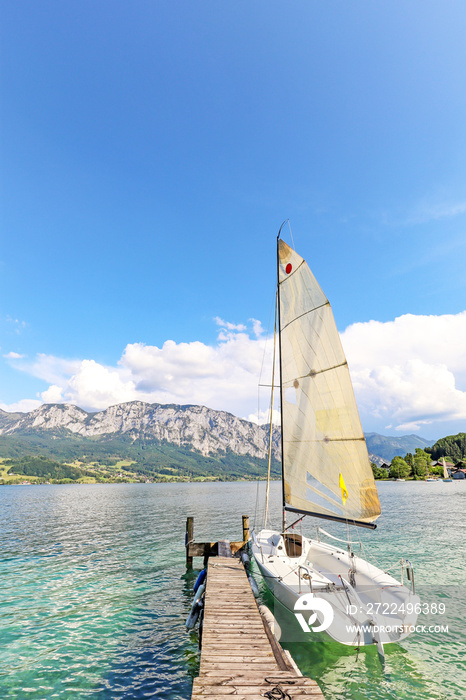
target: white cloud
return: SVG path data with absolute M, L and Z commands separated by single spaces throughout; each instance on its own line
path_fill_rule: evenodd
M 177 343 L 168 339 L 160 348 L 135 342 L 127 345 L 116 367 L 104 366 L 91 359 L 79 360 L 70 360 L 42 354 L 37 356 L 34 362 L 18 364 L 20 369 L 48 382 L 50 386 L 40 395 L 43 402 L 50 403 L 66 402 L 75 404 L 87 410 L 100 410 L 110 405 L 133 400 L 140 400 L 155 403 L 202 404 L 215 409 L 226 410 L 240 416 L 248 415 L 257 403 L 258 387 L 261 370 L 266 378 L 271 359 L 272 343 L 267 346 L 259 322 L 252 320 L 250 333 L 245 332 L 246 325 L 221 322 L 217 342 L 211 345 L 196 341 L 188 343 Z
M 391 423 L 399 431 L 418 430 L 423 426 L 446 421 L 466 420 L 466 367 L 464 361 L 464 349 L 466 345 L 466 311 L 456 315 L 430 316 L 416 316 L 409 314 L 397 318 L 393 321 L 384 323 L 374 321 L 353 324 L 341 335 L 350 368 L 358 404 L 364 426 L 366 417 L 380 418 Z
M 83 360 L 61 358 L 51 355 L 39 353 L 34 361 L 30 363 L 23 363 L 19 368 L 48 383 L 55 384 L 62 387 L 69 377 L 78 372 Z
M 23 399 L 19 401 L 11 404 L 0 403 L 0 409 L 9 412 L 22 412 L 26 413 L 31 411 L 37 408 L 42 405 L 42 401 L 33 399 Z
M 223 320 L 219 317 L 215 317 L 214 320 L 217 325 L 228 330 L 233 331 L 246 331 L 247 327 L 243 324 L 234 324 L 230 322 L 227 322 Z
M 247 420 L 258 425 L 265 425 L 270 423 L 270 408 L 265 410 L 261 410 L 258 412 L 249 414 L 246 419 Z M 272 421 L 274 425 L 280 425 L 281 421 L 281 412 L 275 409 L 274 408 L 272 416 Z
M 84 360 L 81 364 L 79 369 L 70 379 L 64 391 L 65 395 L 70 397 L 73 403 L 94 409 L 103 409 L 110 405 L 134 400 L 139 398 L 132 381 L 125 381 L 118 369 L 108 368 L 92 360 Z
M 42 400 L 46 403 L 63 403 L 64 401 L 62 392 L 62 388 L 56 385 L 51 385 L 47 390 L 41 393 Z
M 4 358 L 13 360 L 22 359 L 26 356 L 12 351 L 8 353 L 3 355 Z
M 179 343 L 168 340 L 160 347 L 136 343 L 128 344 L 116 366 L 104 366 L 91 359 L 74 361 L 40 354 L 32 364 L 20 361 L 14 365 L 48 382 L 48 388 L 41 395 L 42 402 L 72 402 L 87 410 L 99 410 L 120 402 L 139 400 L 156 403 L 199 404 L 245 417 L 256 422 L 267 422 L 269 387 L 262 388 L 258 417 L 258 383 L 270 384 L 272 341 L 266 343 L 260 324 L 252 319 L 245 331 L 242 324 L 219 323 L 218 341 L 210 345 L 201 342 Z M 433 432 L 431 426 L 442 425 L 442 432 L 448 423 L 466 421 L 466 364 L 463 357 L 466 344 L 466 311 L 456 315 L 428 316 L 405 315 L 385 323 L 374 321 L 350 325 L 341 336 L 348 360 L 364 429 Z M 3 410 L 31 410 L 41 402 L 32 400 Z M 279 422 L 279 412 L 274 410 L 274 422 Z
M 68 366 L 73 372 L 67 377 L 62 377 L 61 382 L 52 385 L 40 395 L 45 403 L 73 403 L 87 410 L 101 410 L 113 404 L 121 403 L 141 398 L 135 390 L 134 382 L 125 380 L 124 373 L 118 368 L 112 368 L 106 367 L 92 360 L 83 360 L 77 366 L 74 360 Z M 54 358 L 42 356 L 41 371 L 43 366 L 50 368 Z M 56 377 L 62 371 L 66 363 L 60 363 Z
M 256 338 L 259 338 L 264 332 L 264 330 L 260 321 L 256 319 L 252 318 L 251 317 L 250 321 L 252 324 L 253 328 L 253 332 Z
M 243 330 L 246 326 L 222 323 L 216 345 L 206 345 L 198 341 L 178 344 L 173 341 L 166 341 L 161 348 L 135 343 L 127 346 L 120 361 L 119 365 L 134 382 L 136 391 L 146 400 L 156 402 L 197 403 L 243 415 L 250 413 L 252 405 L 257 404 L 257 390 L 264 354 L 265 340 L 256 336 L 257 325 L 252 327 L 253 338 Z

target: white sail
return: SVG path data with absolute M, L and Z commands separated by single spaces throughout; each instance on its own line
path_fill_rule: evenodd
M 282 394 L 282 424 L 284 494 L 286 504 L 303 512 L 310 512 L 364 522 L 373 522 L 380 513 L 380 506 L 346 361 L 330 305 L 305 261 L 285 243 L 279 240 L 280 347 Z
M 443 477 L 446 479 L 450 478 L 450 475 L 447 469 L 446 465 L 445 458 L 441 458 L 443 459 Z

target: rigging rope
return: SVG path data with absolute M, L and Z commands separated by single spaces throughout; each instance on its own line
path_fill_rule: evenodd
M 292 233 L 291 226 L 289 219 L 287 221 L 289 229 L 291 239 L 293 247 L 293 249 L 296 249 L 294 242 L 294 241 Z
M 259 382 L 257 386 L 257 425 L 260 426 L 260 391 L 262 384 L 262 373 L 264 370 L 265 357 L 267 350 L 267 344 L 269 340 L 270 328 L 272 318 L 272 314 L 275 308 L 275 315 L 277 302 L 276 299 L 276 292 L 274 296 L 274 301 L 270 308 L 269 319 L 267 325 L 267 331 L 265 336 L 264 351 L 262 354 L 262 358 L 261 367 L 259 375 Z M 257 482 L 256 497 L 256 505 L 254 513 L 254 523 L 253 528 L 254 530 L 259 519 L 259 481 Z M 273 405 L 270 409 L 272 416 L 273 412 Z M 256 458 L 259 462 L 260 457 Z

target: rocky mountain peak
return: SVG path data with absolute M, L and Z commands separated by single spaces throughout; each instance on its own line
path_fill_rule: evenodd
M 151 404 L 138 401 L 134 401 L 115 405 L 96 413 L 89 413 L 72 404 L 45 404 L 27 414 L 7 414 L 8 420 L 1 416 L 0 427 L 0 435 L 18 433 L 26 430 L 56 432 L 68 431 L 72 434 L 88 437 L 109 436 L 116 434 L 126 434 L 133 440 L 138 439 L 164 441 L 197 450 L 204 455 L 221 452 L 231 451 L 237 454 L 263 458 L 267 455 L 268 433 L 267 429 L 236 417 L 229 413 L 195 405 L 174 405 Z M 274 456 L 279 460 L 279 432 L 277 428 L 274 438 Z

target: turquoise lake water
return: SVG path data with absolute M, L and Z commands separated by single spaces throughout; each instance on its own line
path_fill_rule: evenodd
M 241 539 L 241 514 L 249 514 L 254 521 L 257 490 L 256 483 L 241 483 L 33 486 L 0 488 L 1 582 L 0 611 L 0 699 L 24 700 L 83 698 L 110 699 L 161 697 L 173 700 L 190 698 L 192 680 L 199 671 L 196 633 L 186 634 L 184 624 L 192 602 L 192 586 L 201 563 L 189 574 L 185 568 L 184 534 L 186 515 L 195 516 L 195 540 Z M 418 624 L 448 626 L 448 632 L 415 633 L 400 644 L 386 646 L 386 664 L 382 666 L 373 647 L 357 651 L 337 644 L 321 634 L 300 635 L 285 625 L 283 646 L 289 649 L 302 671 L 319 682 L 327 700 L 443 699 L 466 698 L 466 672 L 463 664 L 466 650 L 465 547 L 466 483 L 377 483 L 383 511 L 376 532 L 358 531 L 364 543 L 365 557 L 387 569 L 405 556 L 414 563 L 418 593 L 424 603 L 445 603 L 446 614 L 420 614 Z M 338 525 L 323 525 L 331 534 L 346 537 L 346 530 Z M 280 484 L 272 484 L 272 495 L 279 513 Z M 312 535 L 316 531 L 310 519 L 302 531 Z M 273 601 L 261 583 L 261 594 L 272 608 Z

